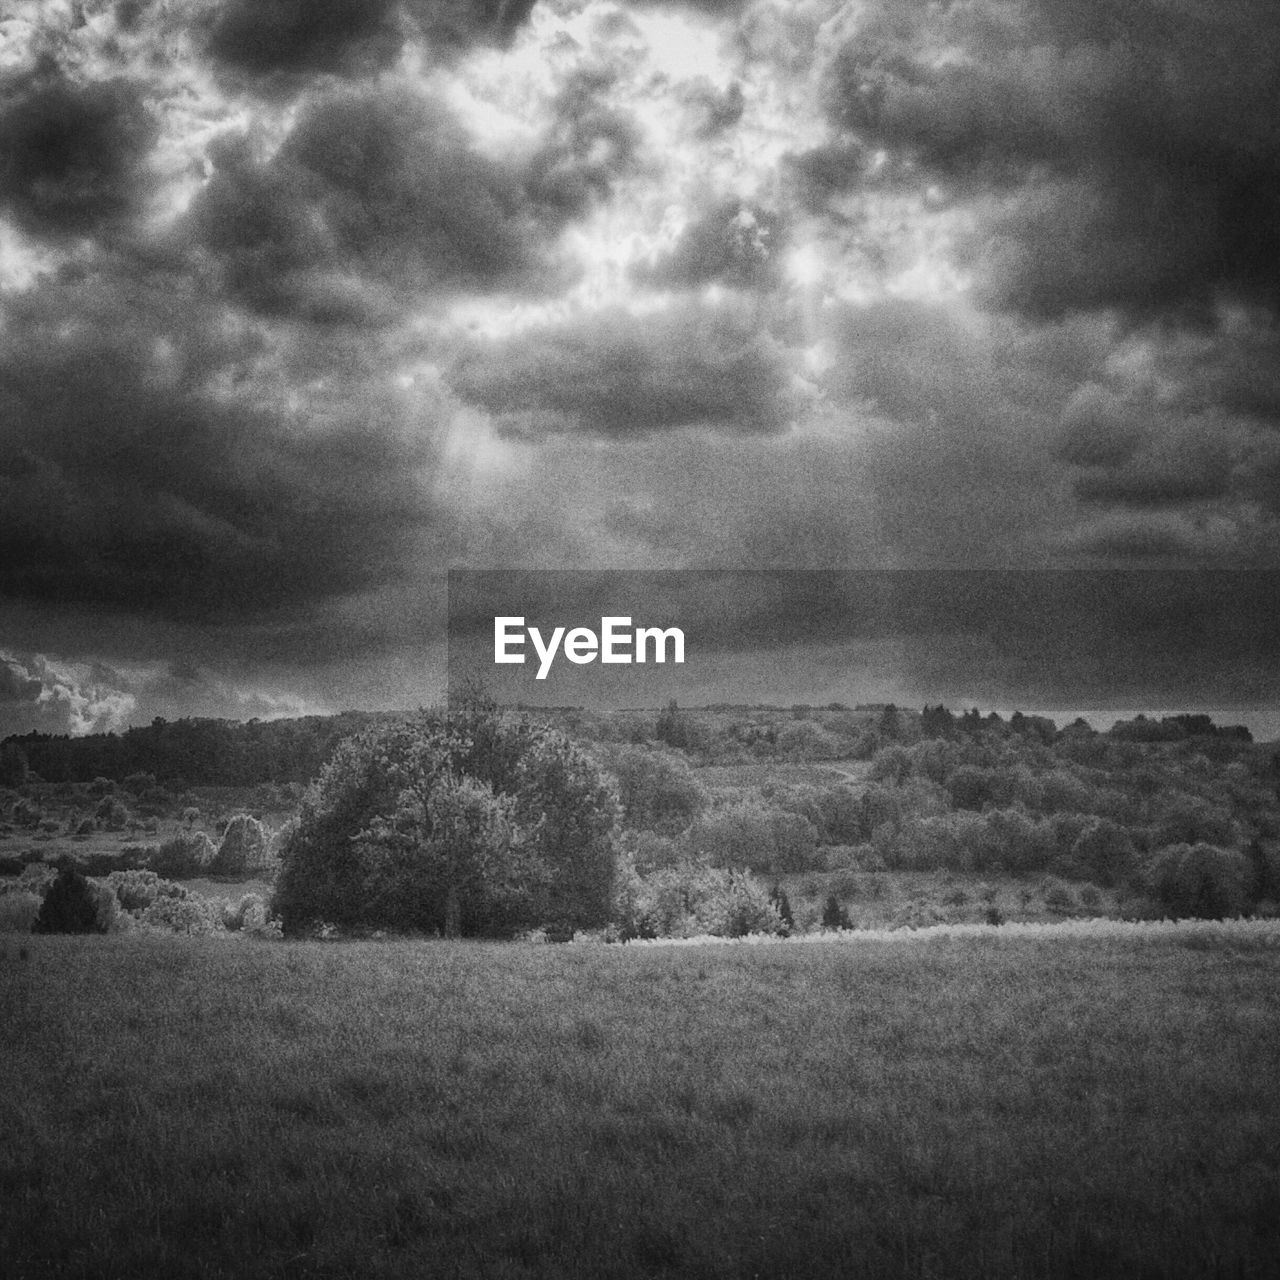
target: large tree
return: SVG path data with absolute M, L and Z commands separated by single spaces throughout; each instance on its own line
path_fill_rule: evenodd
M 285 835 L 273 908 L 291 933 L 323 920 L 341 926 L 478 934 L 506 932 L 530 924 L 553 922 L 581 927 L 603 923 L 608 917 L 613 873 L 612 837 L 618 813 L 617 799 L 599 768 L 562 734 L 501 713 L 492 702 L 473 697 L 451 711 L 427 712 L 344 739 L 307 793 L 294 828 Z

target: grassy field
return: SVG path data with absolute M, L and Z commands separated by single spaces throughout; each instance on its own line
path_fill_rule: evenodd
M 0 1254 L 8 1277 L 273 1276 L 1142 1277 L 1274 1276 L 1280 1238 L 1280 952 L 1275 936 L 1208 928 L 1040 938 L 999 930 L 975 937 L 708 947 L 550 947 L 471 943 L 287 944 L 155 936 L 5 938 L 0 965 L 3 1142 L 0 1146 Z
M 864 782 L 871 766 L 863 762 L 845 761 L 828 763 L 767 761 L 759 763 L 733 765 L 703 766 L 693 769 L 694 776 L 704 785 L 711 789 L 728 788 L 754 788 L 772 782 L 826 787 L 847 782 Z

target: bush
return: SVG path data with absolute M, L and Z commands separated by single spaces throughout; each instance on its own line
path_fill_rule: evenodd
M 683 937 L 705 935 L 738 937 L 754 933 L 780 934 L 785 927 L 780 912 L 767 891 L 748 872 L 712 867 L 704 860 L 688 860 L 677 867 L 661 869 L 643 877 L 625 862 L 619 871 L 615 896 L 614 917 L 618 935 L 623 941 L 634 938 Z
M 22 797 L 13 804 L 9 816 L 14 825 L 27 828 L 34 828 L 38 826 L 44 816 L 43 811 L 39 804 L 27 797 Z
M 695 856 L 706 856 L 712 864 L 725 867 L 736 867 L 767 874 L 775 874 L 815 869 L 820 861 L 815 855 L 817 844 L 813 824 L 802 815 L 768 807 L 755 800 L 746 800 L 710 811 L 693 823 L 683 839 L 684 846 Z
M 130 918 L 121 909 L 116 894 L 109 885 L 91 880 L 89 886 L 95 900 L 96 909 L 95 914 L 97 932 L 107 933 L 120 931 L 128 927 Z
M 769 895 L 769 900 L 777 914 L 781 926 L 779 931 L 783 936 L 787 936 L 792 932 L 795 923 L 794 917 L 788 896 L 781 885 L 775 884 Z
M 30 933 L 41 907 L 41 899 L 38 894 L 27 891 L 12 891 L 0 894 L 0 932 L 13 933 Z
M 1222 919 L 1243 914 L 1247 901 L 1252 868 L 1246 856 L 1236 850 L 1222 848 L 1201 842 L 1194 845 L 1182 843 L 1162 849 L 1153 857 L 1146 870 L 1146 884 L 1154 899 L 1174 918 Z
M 606 757 L 607 768 L 616 780 L 624 826 L 637 830 L 648 830 L 671 836 L 683 831 L 706 806 L 706 794 L 683 757 L 663 751 L 624 745 L 611 750 Z
M 143 912 L 160 897 L 186 898 L 189 892 L 183 887 L 171 881 L 161 878 L 155 871 L 147 869 L 114 870 L 106 879 L 106 885 L 114 894 L 123 910 L 136 914 Z
M 1103 895 L 1100 888 L 1096 884 L 1086 883 L 1080 888 L 1078 897 L 1080 905 L 1087 910 L 1097 912 L 1103 905 Z
M 181 831 L 168 840 L 161 843 L 149 859 L 149 867 L 160 876 L 169 879 L 187 879 L 206 875 L 216 855 L 216 849 L 206 833 L 199 831 Z
M 851 922 L 847 912 L 834 893 L 827 897 L 824 905 L 821 922 L 824 929 L 844 930 L 851 928 Z
M 106 830 L 115 831 L 124 830 L 128 824 L 130 816 L 127 808 L 116 798 L 108 796 L 102 799 L 94 810 L 95 821 Z
M 238 814 L 228 822 L 219 847 L 209 866 L 210 875 L 229 878 L 240 878 L 266 870 L 270 862 L 267 832 L 260 821 L 246 814 Z
M 45 895 L 32 929 L 38 933 L 64 933 L 79 934 L 105 932 L 99 925 L 99 898 L 87 879 L 70 864 L 63 864 Z
M 617 840 L 619 855 L 629 858 L 639 872 L 645 874 L 658 869 L 677 865 L 681 859 L 681 853 L 676 841 L 651 831 L 624 831 Z
M 242 896 L 237 904 L 225 903 L 222 913 L 223 927 L 229 931 L 238 931 L 243 928 L 247 914 L 260 911 L 263 921 L 266 917 L 266 905 L 262 897 L 256 894 L 249 893 Z
M 1068 885 L 1055 877 L 1049 876 L 1041 884 L 1041 895 L 1048 910 L 1055 914 L 1071 914 L 1076 908 L 1076 901 Z
M 161 896 L 156 898 L 141 915 L 141 921 L 144 925 L 164 931 L 194 935 L 206 934 L 222 929 L 221 909 L 220 905 L 197 895 L 187 895 L 182 897 Z
M 1136 862 L 1136 852 L 1132 839 L 1124 828 L 1108 818 L 1097 818 L 1081 831 L 1071 847 L 1071 858 L 1084 868 L 1089 878 L 1104 886 L 1113 887 L 1127 880 L 1133 872 Z
M 278 939 L 283 937 L 283 926 L 281 920 L 270 916 L 267 905 L 259 900 L 247 907 L 242 920 L 241 931 L 244 935 L 255 938 Z

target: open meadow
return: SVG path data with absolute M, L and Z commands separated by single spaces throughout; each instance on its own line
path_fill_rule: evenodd
M 275 1276 L 1188 1277 L 1273 1275 L 1280 1234 L 1280 955 L 1275 927 L 1206 926 L 1033 936 L 1008 928 L 960 938 L 918 935 L 756 945 L 604 947 L 421 941 L 271 943 L 224 936 L 8 936 L 0 969 L 3 1072 L 0 1249 L 8 1277 Z

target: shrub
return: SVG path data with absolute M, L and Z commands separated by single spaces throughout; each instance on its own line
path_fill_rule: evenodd
M 258 900 L 246 908 L 241 925 L 241 932 L 248 937 L 271 939 L 281 939 L 284 932 L 281 920 L 270 916 L 267 905 Z
M 1078 898 L 1081 907 L 1091 911 L 1097 911 L 1103 906 L 1103 896 L 1100 888 L 1092 883 L 1086 883 L 1079 889 Z
M 9 816 L 14 825 L 27 828 L 36 828 L 43 817 L 43 811 L 39 804 L 27 797 L 21 797 L 13 804 Z
M 161 896 L 156 898 L 141 915 L 141 921 L 144 925 L 161 930 L 192 935 L 208 934 L 222 928 L 221 911 L 220 905 L 197 895 L 187 895 L 182 897 Z
M 27 891 L 14 891 L 0 894 L 0 932 L 30 933 L 41 907 L 41 899 L 38 894 Z
M 210 867 L 216 854 L 216 848 L 204 831 L 180 831 L 168 840 L 161 843 L 149 860 L 149 867 L 159 875 L 169 879 L 187 879 L 204 875 Z
M 676 866 L 681 859 L 680 849 L 675 841 L 651 831 L 624 831 L 617 841 L 620 854 L 629 858 L 642 875 L 660 868 Z
M 89 882 L 81 873 L 68 863 L 61 867 L 45 895 L 33 926 L 34 931 L 40 933 L 65 933 L 80 934 L 106 931 L 99 928 L 98 896 Z
M 683 831 L 706 806 L 706 793 L 696 779 L 684 757 L 663 751 L 623 745 L 610 751 L 606 759 L 607 766 L 616 781 L 624 825 L 635 830 L 649 830 L 670 836 Z
M 1076 901 L 1068 885 L 1061 880 L 1051 876 L 1045 879 L 1041 886 L 1041 894 L 1047 909 L 1056 914 L 1069 914 L 1076 909 Z
M 130 917 L 122 911 L 115 892 L 109 885 L 91 880 L 89 885 L 95 901 L 96 932 L 107 933 L 120 931 L 128 927 Z
M 795 922 L 789 899 L 781 885 L 775 884 L 770 892 L 769 900 L 777 914 L 781 927 L 779 931 L 784 937 L 792 932 Z
M 222 913 L 223 927 L 229 931 L 238 931 L 243 928 L 247 915 L 252 911 L 261 911 L 262 920 L 266 919 L 266 904 L 260 895 L 249 893 L 242 896 L 237 904 L 225 903 Z
M 170 897 L 185 898 L 189 894 L 185 888 L 171 881 L 161 878 L 155 871 L 147 869 L 114 870 L 106 879 L 106 883 L 116 897 L 122 909 L 131 913 L 141 913 L 160 897 Z
M 765 889 L 749 873 L 710 866 L 705 860 L 688 860 L 677 867 L 665 868 L 642 877 L 629 863 L 620 867 L 615 893 L 614 918 L 620 939 L 708 935 L 717 936 L 744 936 L 751 933 L 781 933 L 784 926 L 778 910 Z
M 847 912 L 834 893 L 827 897 L 824 906 L 821 921 L 823 929 L 845 930 L 851 928 L 851 922 Z
M 1191 795 L 1175 792 L 1170 794 L 1162 801 L 1154 835 L 1155 847 L 1204 844 L 1210 846 L 1225 847 L 1234 844 L 1239 833 L 1228 809 Z
M 1082 830 L 1071 846 L 1071 859 L 1084 868 L 1088 877 L 1105 886 L 1115 886 L 1129 878 L 1135 866 L 1136 854 L 1133 842 L 1126 830 L 1110 819 L 1098 817 Z
M 1221 919 L 1242 914 L 1246 905 L 1252 868 L 1246 856 L 1235 850 L 1222 848 L 1201 842 L 1194 845 L 1182 843 L 1162 849 L 1153 857 L 1146 870 L 1146 884 L 1154 899 L 1175 918 Z
M 768 874 L 779 874 L 816 868 L 816 833 L 812 823 L 802 815 L 768 807 L 755 800 L 744 800 L 706 813 L 691 825 L 683 840 L 685 847 L 695 856 L 706 856 L 713 865 L 742 868 Z
M 211 875 L 230 878 L 241 878 L 266 869 L 269 863 L 269 843 L 266 830 L 260 821 L 246 814 L 239 814 L 232 818 L 228 823 L 217 851 L 210 864 L 209 871 Z
M 94 818 L 104 829 L 112 831 L 123 831 L 128 824 L 130 815 L 128 809 L 117 799 L 111 796 L 104 796 L 94 811 Z

